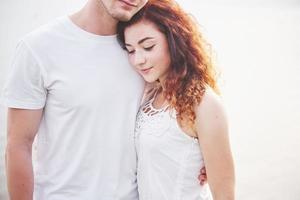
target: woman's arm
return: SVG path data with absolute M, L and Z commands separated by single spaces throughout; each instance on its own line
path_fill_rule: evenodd
M 232 155 L 230 147 L 228 132 L 228 128 L 227 119 L 224 109 L 218 97 L 212 90 L 208 89 L 205 93 L 202 100 L 200 104 L 196 109 L 196 117 L 195 126 L 199 140 L 200 145 L 204 159 L 207 175 L 208 181 L 214 200 L 234 200 L 234 192 L 235 180 L 234 167 Z

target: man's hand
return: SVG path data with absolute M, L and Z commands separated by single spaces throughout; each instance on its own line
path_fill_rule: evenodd
M 200 185 L 203 185 L 207 183 L 207 179 L 206 168 L 204 167 L 202 167 L 200 171 L 200 173 L 198 177 L 199 182 L 200 180 Z

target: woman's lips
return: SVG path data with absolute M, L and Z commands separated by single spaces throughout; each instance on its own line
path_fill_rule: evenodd
M 126 6 L 136 7 L 138 6 L 128 1 L 124 0 L 120 0 L 122 3 L 128 5 Z
M 150 68 L 140 69 L 140 70 L 142 74 L 146 74 L 150 72 L 149 71 L 154 67 L 148 67 Z

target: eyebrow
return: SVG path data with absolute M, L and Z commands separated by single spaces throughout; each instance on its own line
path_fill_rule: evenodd
M 155 39 L 152 37 L 146 37 L 138 41 L 138 44 L 140 44 L 147 40 L 151 39 Z M 125 43 L 125 46 L 132 46 L 132 45 Z

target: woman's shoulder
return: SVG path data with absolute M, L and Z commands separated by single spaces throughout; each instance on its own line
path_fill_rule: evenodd
M 204 94 L 200 103 L 196 108 L 196 128 L 201 132 L 205 132 L 209 133 L 214 132 L 219 132 L 223 130 L 227 129 L 227 118 L 225 109 L 222 101 L 219 95 L 210 88 L 207 88 Z
M 200 109 L 219 109 L 223 108 L 223 104 L 221 98 L 212 88 L 208 87 L 207 87 L 204 93 L 201 101 L 197 108 Z

